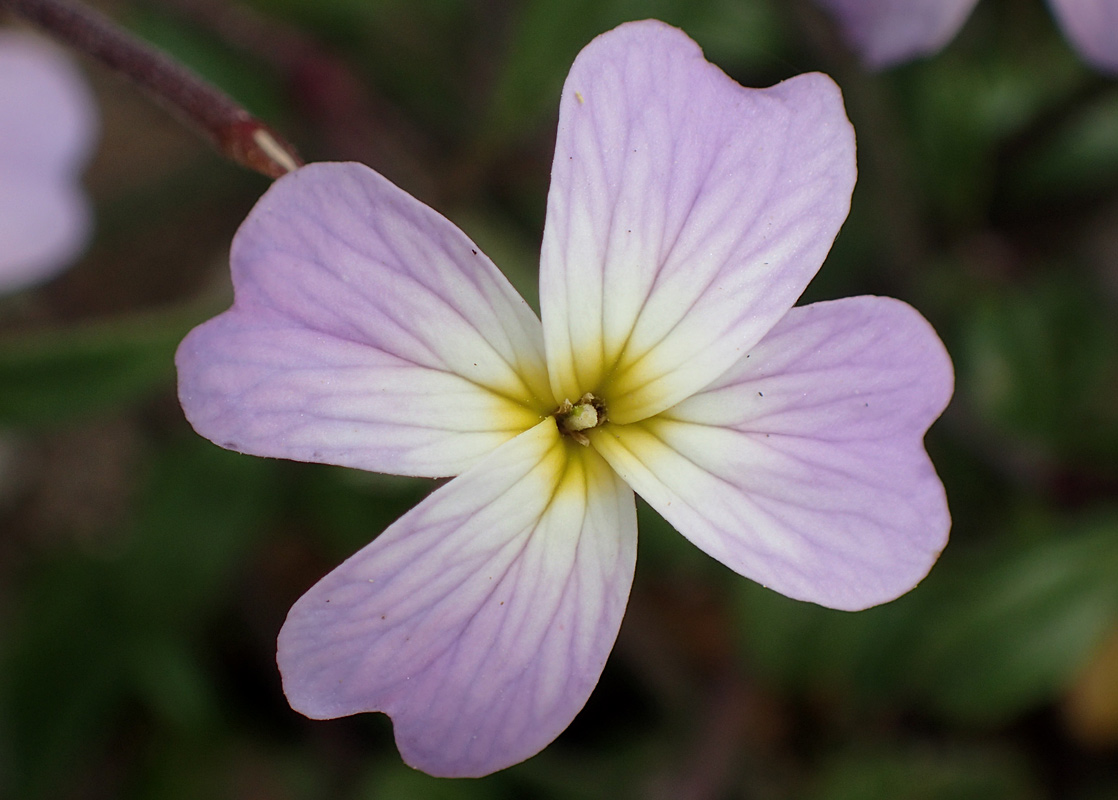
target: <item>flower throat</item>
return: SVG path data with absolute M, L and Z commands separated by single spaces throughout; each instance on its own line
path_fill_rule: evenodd
M 580 445 L 589 446 L 589 440 L 584 431 L 600 427 L 608 421 L 605 405 L 601 399 L 590 393 L 585 393 L 576 403 L 572 403 L 569 399 L 565 399 L 552 415 L 556 418 L 557 426 L 561 434 L 568 436 Z

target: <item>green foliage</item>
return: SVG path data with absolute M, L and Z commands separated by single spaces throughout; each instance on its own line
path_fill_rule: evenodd
M 61 553 L 37 563 L 20 585 L 22 598 L 6 628 L 0 706 L 12 752 L 11 797 L 47 796 L 73 772 L 74 763 L 96 757 L 111 744 L 114 727 L 121 723 L 128 707 L 138 703 L 158 726 L 198 734 L 219 724 L 223 714 L 208 669 L 203 633 L 236 586 L 238 573 L 276 499 L 267 469 L 249 459 L 221 451 L 201 441 L 170 445 L 150 458 L 144 490 L 134 520 L 114 536 L 118 548 L 102 554 Z
M 1113 465 L 1118 457 L 1118 405 L 1112 401 L 1118 388 L 1118 326 L 1107 304 L 1098 293 L 1076 283 L 1067 269 L 1055 264 L 1044 278 L 1014 287 L 1006 287 L 972 298 L 957 352 L 959 380 L 964 402 L 969 402 L 991 427 L 1011 434 L 1057 455 Z
M 448 132 L 460 135 L 461 122 L 468 109 L 471 96 L 470 71 L 462 68 L 468 61 L 470 43 L 491 37 L 491 27 L 482 9 L 467 0 L 271 0 L 256 0 L 256 4 L 266 13 L 312 29 L 318 37 L 331 43 L 338 52 L 346 55 L 356 74 L 368 79 L 370 97 L 383 93 L 421 119 L 423 125 L 440 134 Z
M 962 723 L 998 724 L 1021 715 L 1063 692 L 1104 636 L 1118 624 L 1118 517 L 1110 515 L 1077 523 L 1055 520 L 1032 520 L 978 546 L 951 547 L 927 579 L 914 592 L 892 603 L 853 615 L 789 600 L 755 586 L 740 587 L 741 640 L 747 656 L 764 674 L 790 691 L 834 692 L 867 708 L 896 703 L 915 703 L 940 717 Z
M 1032 124 L 1057 105 L 1090 76 L 1060 38 L 1041 8 L 1023 8 L 996 20 L 986 18 L 991 9 L 984 2 L 969 27 L 972 33 L 981 30 L 982 35 L 963 39 L 937 59 L 902 67 L 896 76 L 897 103 L 904 110 L 912 163 L 919 176 L 919 184 L 934 213 L 953 224 L 968 224 L 980 219 L 995 190 L 999 149 L 1025 133 Z
M 891 747 L 880 747 L 875 749 L 861 748 L 844 754 L 825 765 L 809 790 L 801 796 L 801 800 L 1031 800 L 1038 796 L 1029 772 L 1022 763 L 999 754 L 970 748 L 949 750 L 926 747 L 907 751 Z
M 0 335 L 0 426 L 16 426 L 50 424 L 104 412 L 107 408 L 123 406 L 170 384 L 173 379 L 173 354 L 184 335 L 213 312 L 212 307 L 193 304 L 161 313 L 147 312 L 31 334 Z
M 1074 200 L 1078 196 L 1104 193 L 1118 185 L 1118 94 L 1108 85 L 1086 103 L 1058 120 L 1054 128 L 1023 147 L 1011 170 L 1006 171 L 1008 185 L 1005 190 L 1012 202 L 1026 208 L 1030 203 Z
M 252 113 L 266 120 L 274 121 L 280 117 L 285 106 L 278 84 L 277 75 L 200 28 L 146 8 L 137 10 L 128 19 L 129 27 L 136 34 L 190 68 L 228 94 Z
M 576 54 L 589 40 L 625 21 L 654 18 L 685 28 L 707 51 L 708 58 L 716 59 L 726 69 L 745 66 L 755 68 L 769 64 L 779 48 L 779 24 L 768 2 L 741 3 L 728 0 L 655 0 L 651 2 L 629 0 L 527 0 L 518 11 L 508 49 L 495 84 L 483 139 L 491 147 L 498 147 L 526 131 L 533 131 L 541 121 L 556 112 L 562 83 Z

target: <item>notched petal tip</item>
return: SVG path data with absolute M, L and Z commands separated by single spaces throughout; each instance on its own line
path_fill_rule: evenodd
M 680 31 L 660 23 L 630 23 L 599 37 L 579 54 L 565 84 L 541 256 L 541 303 L 553 395 L 571 398 L 589 390 L 605 398 L 616 422 L 633 422 L 660 412 L 712 381 L 784 314 L 821 264 L 847 213 L 856 174 L 853 133 L 834 82 L 821 75 L 802 76 L 767 89 L 745 89 L 703 58 L 700 48 Z
M 372 711 L 391 715 L 400 752 L 408 764 L 438 777 L 479 777 L 535 755 L 567 727 L 597 682 L 620 625 L 635 565 L 636 520 L 632 493 L 591 449 L 572 447 L 560 438 L 554 421 L 549 419 L 503 446 L 485 460 L 445 485 L 307 592 L 292 609 L 279 635 L 278 661 L 291 707 L 316 719 Z
M 794 308 L 754 349 L 713 385 L 652 421 L 617 428 L 595 438 L 594 445 L 640 495 L 695 544 L 736 571 L 790 597 L 844 610 L 858 610 L 891 600 L 913 588 L 926 575 L 946 543 L 951 523 L 945 493 L 923 446 L 923 436 L 952 396 L 953 374 L 949 357 L 929 324 L 908 305 L 888 298 L 860 297 Z
M 383 472 L 434 477 L 455 475 L 553 410 L 543 362 L 542 334 L 538 320 L 496 267 L 449 221 L 360 164 L 310 164 L 277 180 L 256 205 L 234 238 L 231 260 L 236 300 L 231 310 L 195 330 L 181 345 L 177 358 L 182 406 L 197 431 L 218 444 L 259 455 L 336 464 Z

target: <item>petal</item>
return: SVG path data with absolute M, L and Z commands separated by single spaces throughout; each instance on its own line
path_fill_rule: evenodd
M 98 123 L 97 107 L 83 75 L 63 51 L 43 38 L 14 31 L 0 31 L 0 131 L 4 132 L 0 146 L 0 158 L 6 166 L 40 167 L 48 174 L 74 173 L 86 162 L 95 139 Z
M 63 52 L 41 38 L 12 31 L 0 31 L 0 226 L 0 293 L 7 293 L 44 281 L 66 268 L 80 255 L 88 240 L 91 228 L 91 214 L 88 200 L 79 185 L 78 172 L 88 158 L 96 136 L 97 109 L 83 76 Z
M 1098 69 L 1112 73 L 1118 73 L 1118 2 L 1114 0 L 1049 0 L 1054 13 L 1064 33 L 1083 57 Z
M 591 443 L 640 495 L 695 544 L 734 570 L 791 597 L 842 609 L 859 609 L 888 601 L 911 589 L 928 571 L 946 542 L 950 521 L 943 488 L 923 448 L 922 435 L 948 403 L 954 383 L 950 359 L 929 324 L 906 304 L 886 298 L 860 297 L 794 308 L 761 343 L 712 386 L 659 416 L 631 426 L 610 426 L 591 432 Z
M 681 32 L 657 21 L 626 24 L 594 40 L 577 58 L 564 87 L 541 261 L 541 302 L 549 371 L 557 400 L 593 392 L 604 400 L 611 419 L 624 423 L 642 419 L 680 401 L 723 373 L 786 312 L 818 269 L 846 215 L 855 178 L 854 139 L 837 87 L 825 75 L 803 75 L 762 91 L 742 88 L 704 59 L 699 48 Z
M 540 322 L 495 266 L 451 223 L 374 172 L 359 164 L 312 164 L 278 180 L 261 199 L 234 238 L 231 257 L 236 300 L 231 310 L 191 332 L 177 353 L 180 401 L 196 431 L 224 447 L 252 454 L 338 464 L 377 471 L 435 477 L 456 474 L 554 409 L 545 373 Z
M 596 684 L 620 627 L 635 567 L 636 519 L 632 493 L 594 452 L 560 437 L 553 420 L 545 420 L 440 489 L 316 585 L 294 605 L 279 636 L 278 660 L 291 707 L 312 718 L 330 718 L 366 711 L 384 711 L 393 718 L 397 743 L 406 763 L 437 776 L 481 776 L 533 756 L 568 726 Z
M 0 163 L 0 294 L 13 292 L 50 279 L 74 263 L 88 243 L 92 227 L 92 215 L 88 199 L 78 184 L 75 176 L 67 175 L 59 176 L 21 170 L 10 170 Z
M 959 32 L 978 0 L 817 0 L 836 20 L 850 46 L 857 50 L 868 67 L 879 69 L 938 52 Z

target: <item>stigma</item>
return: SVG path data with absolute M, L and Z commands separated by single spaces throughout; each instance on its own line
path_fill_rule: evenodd
M 584 431 L 599 427 L 606 423 L 608 418 L 606 412 L 605 406 L 601 399 L 590 393 L 585 393 L 577 402 L 573 403 L 568 399 L 564 400 L 552 415 L 556 418 L 557 426 L 561 434 L 568 436 L 580 445 L 588 446 L 590 442 Z

